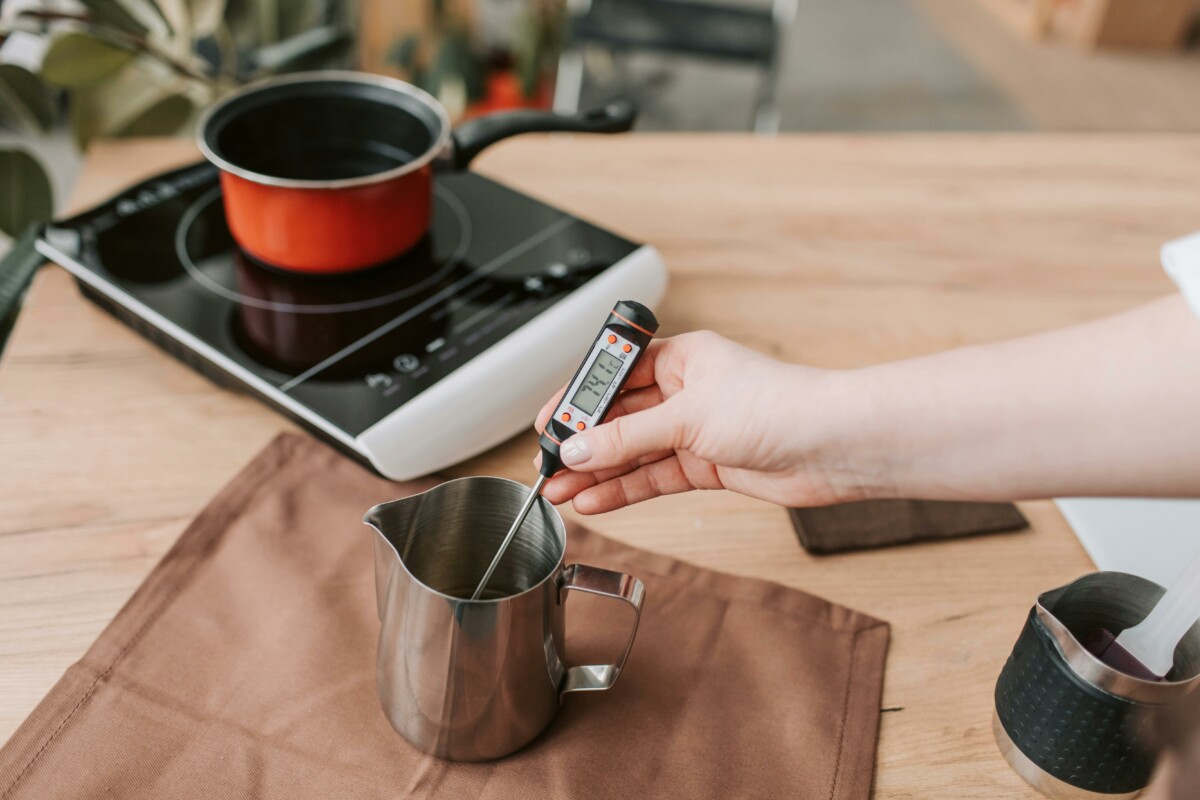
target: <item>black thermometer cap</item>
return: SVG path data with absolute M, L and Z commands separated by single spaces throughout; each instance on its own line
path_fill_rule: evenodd
M 614 306 L 613 313 L 628 322 L 642 329 L 651 336 L 658 330 L 659 323 L 652 311 L 644 305 L 636 301 L 628 300 L 621 300 Z

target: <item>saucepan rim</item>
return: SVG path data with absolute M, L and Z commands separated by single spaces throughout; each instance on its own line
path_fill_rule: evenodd
M 197 125 L 197 143 L 204 157 L 223 171 L 257 184 L 286 188 L 326 190 L 349 188 L 378 184 L 420 170 L 449 149 L 451 141 L 451 122 L 444 106 L 434 97 L 418 87 L 397 78 L 347 70 L 319 70 L 267 78 L 250 84 L 228 95 L 204 111 Z M 215 122 L 235 104 L 242 103 L 249 97 L 297 83 L 321 84 L 353 83 L 382 88 L 406 96 L 428 108 L 436 117 L 439 127 L 426 150 L 409 161 L 388 170 L 352 178 L 320 180 L 283 178 L 260 173 L 240 166 L 223 157 L 213 141 Z

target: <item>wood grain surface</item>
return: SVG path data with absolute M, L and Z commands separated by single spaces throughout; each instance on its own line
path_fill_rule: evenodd
M 1010 336 L 1096 317 L 1172 291 L 1156 262 L 1160 243 L 1200 225 L 1200 136 L 1006 135 L 752 137 L 641 135 L 617 139 L 531 138 L 496 147 L 479 161 L 479 170 L 624 234 L 660 247 L 673 280 L 660 310 L 664 335 L 707 327 L 777 357 L 829 367 L 850 367 Z M 78 658 L 210 496 L 288 422 L 253 400 L 219 389 L 80 298 L 65 272 L 50 266 L 41 272 L 0 366 L 0 716 L 0 738 L 7 738 L 69 664 Z M 1000 758 L 989 730 L 994 680 L 1036 595 L 1093 568 L 1050 502 L 1023 503 L 1032 531 L 856 554 L 812 558 L 800 549 L 782 508 L 723 492 L 671 497 L 587 520 L 606 535 L 711 568 L 786 583 L 892 622 L 876 783 L 879 798 L 1033 798 Z M 80 209 L 135 180 L 197 157 L 189 142 L 154 140 L 94 146 L 74 200 Z M 451 471 L 453 475 L 495 474 L 531 482 L 535 438 L 523 435 Z

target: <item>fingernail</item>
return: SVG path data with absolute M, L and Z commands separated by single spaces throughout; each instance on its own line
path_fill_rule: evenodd
M 577 466 L 582 464 L 589 460 L 592 455 L 590 447 L 584 437 L 578 435 L 568 439 L 561 447 L 560 454 L 563 463 L 567 466 Z
M 540 468 L 542 460 L 542 455 L 540 450 L 533 459 L 533 464 L 536 468 Z

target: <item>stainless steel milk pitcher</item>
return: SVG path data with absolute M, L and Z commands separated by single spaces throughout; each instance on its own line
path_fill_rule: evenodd
M 468 600 L 529 490 L 519 483 L 501 478 L 475 477 L 449 481 L 419 495 L 374 506 L 363 518 L 375 531 L 375 569 L 380 635 L 377 654 L 377 686 L 383 710 L 395 729 L 418 748 L 444 759 L 474 761 L 503 757 L 530 742 L 550 723 L 567 693 L 610 689 L 621 673 L 636 635 L 644 592 L 642 581 L 628 575 L 585 565 L 564 566 L 566 529 L 554 506 L 540 498 L 491 579 L 483 598 Z M 615 663 L 566 667 L 564 603 L 571 589 L 611 597 L 632 606 L 632 628 L 624 651 Z

